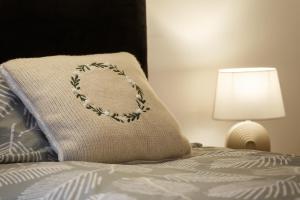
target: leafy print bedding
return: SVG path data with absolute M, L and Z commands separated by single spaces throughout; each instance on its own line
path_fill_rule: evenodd
M 50 161 L 57 160 L 57 156 L 51 148 L 50 145 L 40 129 L 35 119 L 32 115 L 27 109 L 18 97 L 11 91 L 6 82 L 0 73 L 0 164 L 5 163 L 35 162 Z
M 105 200 L 109 199 L 118 200 L 159 199 L 179 199 L 224 200 L 229 199 L 258 200 L 263 199 L 300 200 L 300 157 L 289 155 L 270 153 L 252 150 L 235 150 L 224 148 L 204 147 L 206 148 L 194 148 L 191 156 L 185 158 L 157 163 L 153 162 L 118 164 L 109 164 L 73 161 L 6 164 L 0 165 L 0 200 L 50 199 L 77 200 Z

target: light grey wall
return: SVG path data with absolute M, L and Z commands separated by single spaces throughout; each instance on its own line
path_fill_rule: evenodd
M 149 75 L 151 84 L 179 121 L 186 136 L 192 141 L 199 141 L 206 145 L 223 146 L 226 132 L 236 122 L 230 121 L 216 121 L 212 119 L 213 104 L 216 84 L 217 70 L 223 67 L 250 66 L 272 66 L 278 69 L 287 116 L 283 119 L 260 121 L 269 131 L 271 139 L 272 151 L 277 152 L 300 154 L 300 24 L 300 0 L 165 0 L 147 0 L 148 40 Z

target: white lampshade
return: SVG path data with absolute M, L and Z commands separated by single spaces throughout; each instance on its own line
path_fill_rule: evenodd
M 256 119 L 268 119 L 284 117 L 285 113 L 281 92 L 277 71 L 275 68 L 261 68 L 258 67 L 254 68 L 231 68 L 219 70 L 218 80 L 216 94 L 214 116 L 215 119 L 237 120 Z

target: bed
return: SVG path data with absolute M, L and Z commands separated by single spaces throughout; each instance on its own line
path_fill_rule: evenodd
M 257 200 L 261 199 L 300 200 L 300 160 L 298 156 L 251 150 L 238 150 L 214 147 L 200 147 L 196 145 L 191 152 L 176 158 L 154 159 L 145 160 L 139 159 L 118 163 L 113 160 L 113 164 L 105 162 L 82 161 L 77 159 L 67 159 L 57 162 L 63 158 L 58 158 L 55 151 L 48 152 L 50 147 L 43 148 L 49 158 L 46 162 L 42 161 L 46 154 L 41 153 L 30 155 L 19 155 L 15 157 L 1 157 L 8 152 L 6 148 L 12 147 L 16 150 L 21 149 L 23 153 L 30 150 L 18 143 L 1 144 L 4 137 L 5 131 L 10 131 L 10 137 L 19 130 L 14 125 L 6 130 L 1 120 L 0 124 L 0 161 L 7 163 L 0 165 L 0 200 L 29 199 L 76 199 L 97 200 L 110 199 L 123 200 L 146 199 L 198 199 L 209 200 L 234 199 Z M 88 0 L 84 1 L 76 0 L 66 0 L 62 1 L 46 0 L 41 2 L 33 0 L 27 1 L 8 0 L 0 2 L 1 35 L 0 40 L 0 63 L 19 57 L 36 57 L 56 55 L 82 55 L 99 53 L 128 52 L 134 55 L 140 64 L 143 71 L 147 76 L 147 50 L 145 1 L 139 0 Z M 43 123 L 38 123 L 29 116 L 27 110 L 24 114 L 28 120 L 29 130 L 34 129 Z M 93 66 L 108 67 L 111 65 L 98 63 L 82 66 L 82 70 Z M 115 115 L 110 115 L 112 121 L 123 120 Z M 121 70 L 111 67 L 116 73 L 122 74 Z M 26 136 L 27 130 L 20 132 L 19 136 Z M 46 146 L 46 137 L 40 145 Z M 138 121 L 139 116 L 135 116 L 134 122 Z M 84 105 L 88 108 L 93 109 L 88 105 Z M 14 100 L 15 96 L 9 96 Z

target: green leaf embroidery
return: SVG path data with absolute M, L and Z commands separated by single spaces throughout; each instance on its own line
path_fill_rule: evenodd
M 90 67 L 87 65 L 80 65 L 75 69 L 77 69 L 81 72 L 85 72 L 86 70 L 90 70 Z
M 132 122 L 140 119 L 141 114 L 146 112 L 150 110 L 150 108 L 146 106 L 145 107 L 146 101 L 144 98 L 144 94 L 141 88 L 132 80 L 128 77 L 124 71 L 125 70 L 120 70 L 117 65 L 115 65 L 95 62 L 88 65 L 89 64 L 80 65 L 76 68 L 75 75 L 71 76 L 71 80 L 70 82 L 73 87 L 73 92 L 75 95 L 77 99 L 78 97 L 85 107 L 85 108 L 94 112 L 99 116 L 103 115 L 109 117 L 114 120 L 121 123 L 130 122 Z M 84 73 L 88 71 L 91 71 L 91 68 L 95 68 L 108 69 L 120 76 L 125 76 L 126 80 L 127 80 L 133 89 L 134 87 L 137 93 L 136 97 L 136 101 L 138 108 L 135 112 L 119 114 L 115 112 L 110 112 L 100 107 L 95 107 L 89 103 L 88 98 L 86 95 L 80 93 L 80 80 L 79 75 L 80 73 Z
M 73 76 L 71 77 L 71 81 L 70 81 L 73 86 L 73 87 L 77 89 L 78 87 L 77 88 L 78 84 L 79 86 L 80 80 L 78 75 Z

